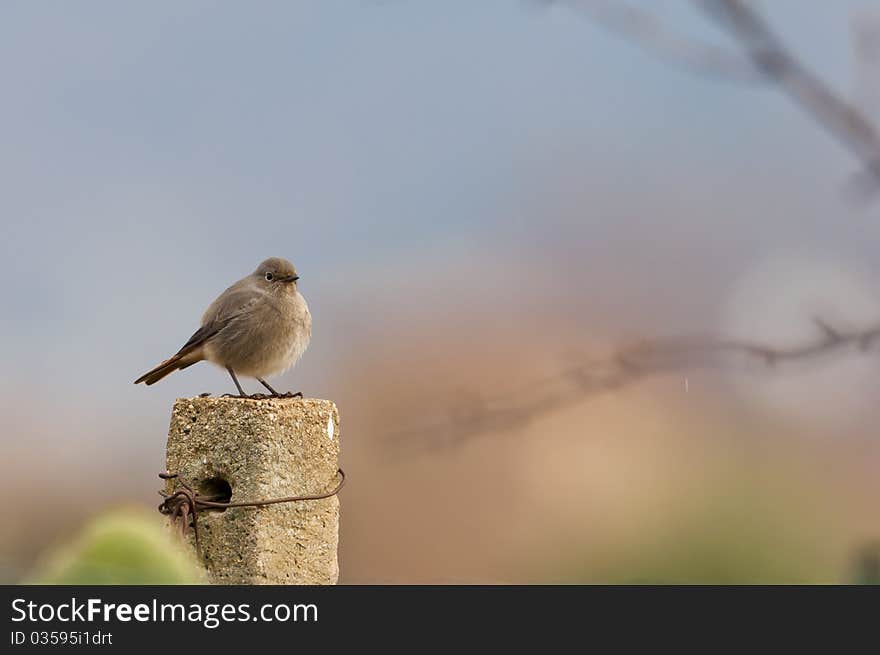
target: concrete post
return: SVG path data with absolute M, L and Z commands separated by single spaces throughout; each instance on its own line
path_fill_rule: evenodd
M 326 400 L 221 398 L 178 398 L 173 407 L 166 453 L 166 468 L 191 484 L 200 494 L 229 495 L 232 502 L 259 500 L 286 496 L 319 494 L 333 489 L 337 481 L 339 446 L 339 418 L 335 403 Z M 337 556 L 339 501 L 335 496 L 326 499 L 293 502 L 259 507 L 247 507 L 200 511 L 198 517 L 201 558 L 209 579 L 214 584 L 336 584 L 339 575 Z M 167 491 L 174 489 L 175 480 L 168 480 Z

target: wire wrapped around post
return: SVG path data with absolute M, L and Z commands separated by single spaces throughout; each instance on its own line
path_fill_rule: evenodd
M 213 496 L 200 496 L 194 488 L 184 480 L 180 479 L 177 473 L 160 473 L 159 477 L 164 480 L 175 479 L 180 487 L 171 493 L 164 490 L 158 492 L 165 500 L 157 507 L 160 513 L 171 517 L 172 523 L 178 526 L 182 536 L 190 525 L 193 529 L 197 552 L 200 548 L 197 516 L 200 509 L 226 509 L 232 507 L 259 507 L 275 504 L 326 499 L 339 493 L 345 482 L 345 472 L 340 468 L 337 472 L 338 484 L 330 491 L 319 494 L 299 496 L 289 496 L 277 498 L 248 501 L 227 502 L 218 500 Z

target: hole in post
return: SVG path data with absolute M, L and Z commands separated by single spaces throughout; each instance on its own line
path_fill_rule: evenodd
M 230 502 L 232 497 L 232 487 L 226 480 L 220 477 L 214 477 L 202 481 L 198 486 L 198 495 L 205 500 L 216 502 Z M 225 512 L 227 508 L 206 508 L 206 511 Z

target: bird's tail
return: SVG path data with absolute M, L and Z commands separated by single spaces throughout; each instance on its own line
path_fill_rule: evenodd
M 157 382 L 177 370 L 183 369 L 196 363 L 202 359 L 201 355 L 191 352 L 184 354 L 179 353 L 164 361 L 137 379 L 134 383 L 138 384 L 142 382 L 149 386 Z

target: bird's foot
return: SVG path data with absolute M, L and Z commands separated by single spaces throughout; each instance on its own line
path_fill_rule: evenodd
M 297 397 L 302 398 L 303 396 L 301 392 L 294 393 L 289 391 L 284 393 L 278 393 L 278 392 L 266 394 L 264 393 L 257 393 L 247 396 L 252 399 L 269 399 L 273 398 L 280 399 L 284 399 Z
M 276 391 L 271 385 L 261 378 L 257 377 L 256 379 L 271 393 L 271 397 L 278 398 L 290 398 L 297 397 L 302 398 L 303 396 L 301 392 L 292 393 L 288 391 L 288 392 L 281 394 Z
M 259 400 L 274 398 L 284 399 L 287 398 L 303 398 L 302 392 L 291 392 L 289 391 L 283 394 L 279 393 L 265 394 L 267 393 L 241 394 L 236 394 L 226 393 L 220 396 L 222 398 L 239 398 Z M 200 397 L 206 397 L 212 395 L 209 393 L 200 394 Z
M 203 398 L 205 398 L 210 396 L 213 394 L 210 392 L 205 392 L 198 394 L 198 397 Z

